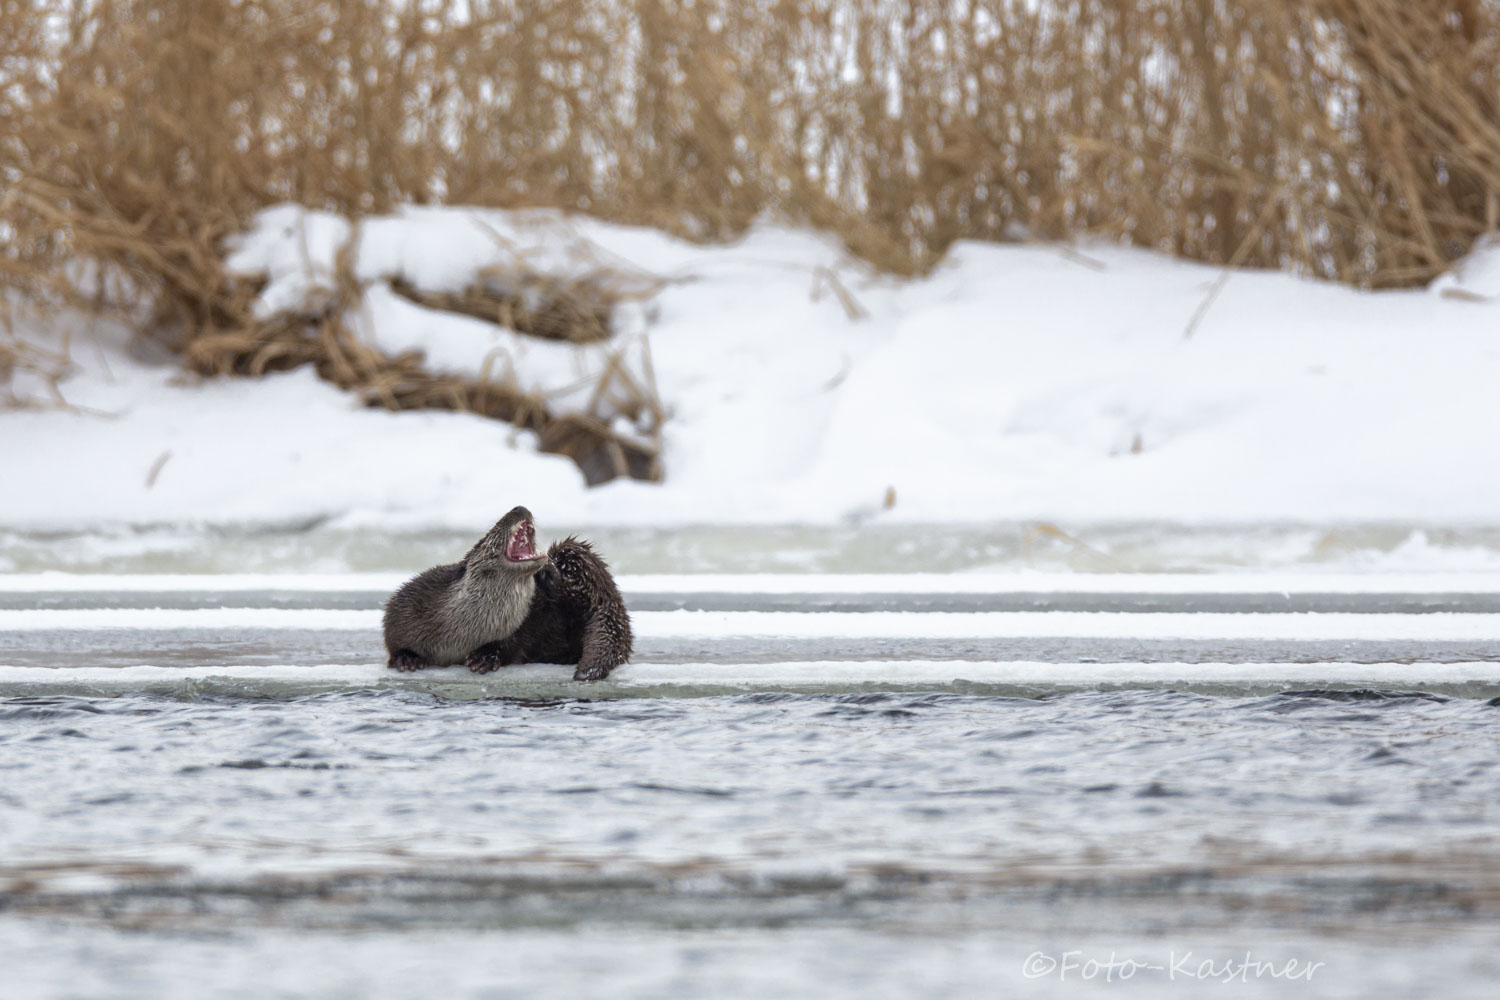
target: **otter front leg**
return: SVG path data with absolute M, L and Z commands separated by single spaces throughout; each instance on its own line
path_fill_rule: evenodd
M 465 660 L 466 665 L 471 672 L 482 674 L 492 672 L 503 666 L 517 662 L 509 644 L 503 640 L 486 644 L 472 651 Z
M 584 628 L 581 655 L 573 677 L 575 681 L 598 681 L 607 678 L 613 669 L 628 660 L 631 650 L 631 633 L 627 620 L 622 622 L 616 614 L 597 615 Z
M 574 681 L 590 682 L 599 681 L 607 678 L 616 664 L 595 658 L 596 659 L 580 661 L 573 676 Z
M 389 655 L 388 668 L 403 672 L 412 672 L 420 670 L 430 665 L 428 661 L 410 649 L 401 649 Z

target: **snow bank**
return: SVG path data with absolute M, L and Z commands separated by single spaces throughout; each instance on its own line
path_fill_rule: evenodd
M 225 264 L 231 275 L 264 281 L 252 309 L 263 320 L 280 314 L 319 315 L 332 307 L 341 263 L 360 288 L 360 298 L 344 318 L 348 329 L 389 356 L 419 351 L 429 372 L 490 379 L 542 398 L 557 412 L 589 411 L 601 373 L 612 363 L 620 363 L 637 384 L 651 384 L 642 338 L 646 324 L 644 309 L 631 296 L 645 296 L 656 280 L 625 259 L 611 255 L 555 213 L 408 208 L 397 215 L 367 218 L 355 225 L 336 215 L 284 204 L 261 213 L 253 230 L 233 240 Z M 557 283 L 607 279 L 628 297 L 614 312 L 614 337 L 607 343 L 576 344 L 531 337 L 469 316 L 426 307 L 397 293 L 393 281 L 427 293 L 456 293 L 475 287 L 518 298 L 526 310 L 538 310 Z
M 1184 332 L 1221 272 L 1133 249 L 961 244 L 929 279 L 907 282 L 869 276 L 818 236 L 762 227 L 732 247 L 694 247 L 655 232 L 550 216 L 428 209 L 365 223 L 353 266 L 362 281 L 398 275 L 427 288 L 458 287 L 502 258 L 524 257 L 554 275 L 608 266 L 667 279 L 662 291 L 628 319 L 628 335 L 647 333 L 657 387 L 667 408 L 663 485 L 617 482 L 589 491 L 569 459 L 538 454 L 532 436 L 468 415 L 369 411 L 304 370 L 257 380 L 184 381 L 175 367 L 134 360 L 120 331 L 103 328 L 73 351 L 83 372 L 64 385 L 72 403 L 90 412 L 0 412 L 0 526 L 28 529 L 126 524 L 332 521 L 351 526 L 481 528 L 518 501 L 551 525 L 673 525 L 689 523 L 1089 521 L 1304 522 L 1387 520 L 1431 524 L 1500 521 L 1500 468 L 1491 439 L 1500 421 L 1500 306 L 1487 303 L 1490 248 L 1429 291 L 1366 293 L 1271 273 L 1233 272 L 1189 338 Z M 590 362 L 459 317 L 413 319 L 413 304 L 382 293 L 366 296 L 367 330 L 384 347 L 422 346 L 438 367 L 471 372 L 500 346 L 549 393 Z M 341 219 L 275 210 L 235 248 L 233 266 L 267 274 L 262 309 L 314 299 L 350 229 Z

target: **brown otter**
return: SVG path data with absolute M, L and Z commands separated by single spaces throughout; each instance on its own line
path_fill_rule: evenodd
M 505 515 L 458 563 L 441 565 L 425 571 L 403 585 L 386 603 L 383 621 L 389 668 L 404 671 L 463 663 L 476 670 L 492 669 L 502 664 L 490 661 L 495 643 L 513 634 L 526 618 L 536 591 L 535 575 L 547 564 L 547 557 L 535 551 L 534 519 L 526 508 L 518 505 Z
M 471 657 L 468 664 L 474 672 L 485 673 L 503 665 L 536 662 L 575 664 L 574 681 L 603 680 L 617 666 L 627 661 L 632 651 L 632 634 L 628 612 L 607 566 L 587 542 L 569 537 L 550 546 L 547 566 L 537 577 L 537 586 L 527 616 L 513 634 L 480 650 L 481 656 Z

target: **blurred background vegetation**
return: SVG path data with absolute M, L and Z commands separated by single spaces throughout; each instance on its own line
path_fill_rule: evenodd
M 266 205 L 288 201 L 358 216 L 409 203 L 558 207 L 710 241 L 730 239 L 761 217 L 833 232 L 858 259 L 899 276 L 924 273 L 955 240 L 1117 239 L 1199 261 L 1285 269 L 1367 287 L 1409 286 L 1432 279 L 1497 223 L 1500 174 L 1497 4 L 1488 0 L 768 0 L 304 0 L 0 0 L 0 282 L 45 303 L 145 301 L 185 353 L 199 337 L 284 337 L 248 315 L 249 294 L 223 273 L 221 241 Z M 206 370 L 243 370 L 244 357 L 207 354 Z

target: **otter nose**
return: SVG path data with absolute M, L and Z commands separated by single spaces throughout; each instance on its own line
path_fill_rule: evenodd
M 503 520 L 518 520 L 522 519 L 529 520 L 535 520 L 530 512 L 525 506 L 517 505 L 509 511 Z

